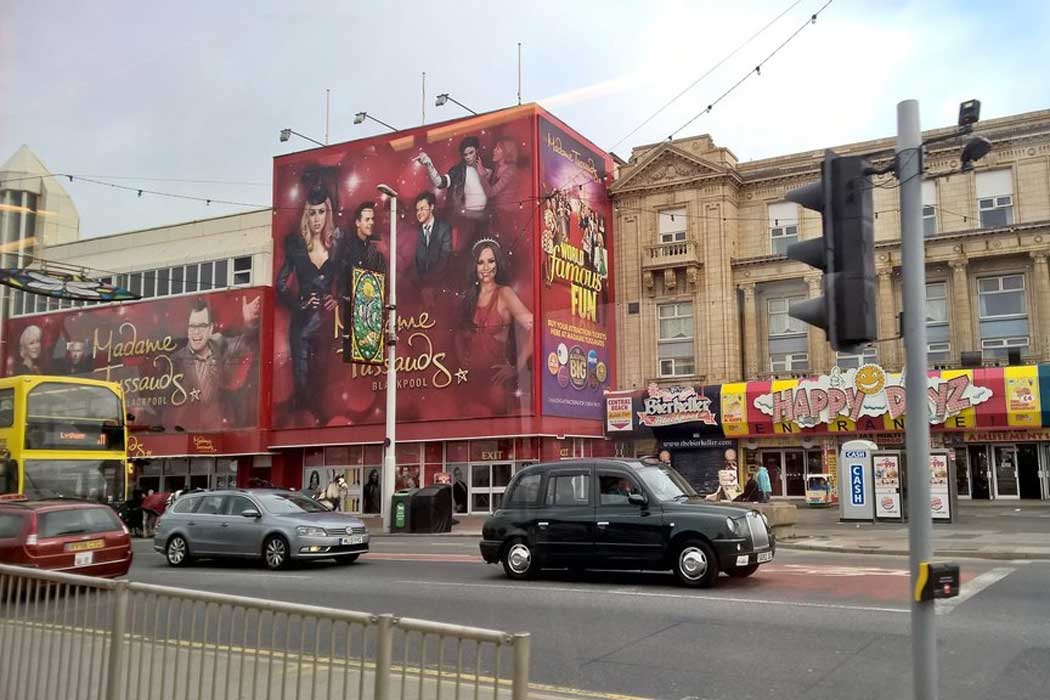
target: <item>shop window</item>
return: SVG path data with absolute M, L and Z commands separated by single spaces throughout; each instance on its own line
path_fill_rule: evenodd
M 982 228 L 1000 227 L 1012 224 L 1014 220 L 1013 213 L 1013 192 L 1012 171 L 1008 169 L 979 172 L 976 179 L 978 209 Z
M 196 264 L 185 266 L 185 280 L 184 289 L 185 293 L 193 293 L 198 291 L 198 265 Z
M 877 350 L 872 346 L 865 348 L 859 353 L 845 353 L 841 352 L 837 353 L 837 365 L 842 369 L 856 369 L 866 364 L 872 364 L 877 363 Z
M 769 205 L 768 209 L 771 246 L 771 252 L 775 255 L 786 255 L 788 247 L 799 240 L 799 224 L 798 205 L 790 202 L 781 202 Z
M 671 209 L 664 210 L 659 212 L 659 221 L 658 225 L 660 242 L 665 244 L 685 241 L 687 237 L 687 224 L 686 207 Z
M 808 355 L 808 337 L 803 323 L 789 315 L 789 309 L 793 303 L 803 300 L 804 296 L 792 296 L 767 299 L 767 319 L 770 371 L 776 373 L 781 372 L 804 371 L 809 370 Z
M 986 356 L 1005 358 L 1011 349 L 1018 348 L 1025 354 L 1029 345 L 1029 329 L 1026 305 L 1025 275 L 1021 274 L 1013 274 L 978 279 L 978 284 L 980 319 L 982 350 Z
M 659 376 L 664 377 L 687 376 L 695 374 L 693 306 L 691 302 L 679 302 L 658 305 L 659 338 L 658 343 L 659 367 Z
M 936 182 L 932 180 L 922 182 L 922 202 L 923 206 L 922 211 L 924 236 L 928 237 L 935 235 L 937 231 L 936 186 Z
M 233 259 L 233 286 L 250 286 L 252 279 L 252 256 L 244 256 Z
M 928 364 L 932 365 L 949 363 L 951 358 L 949 319 L 947 293 L 947 282 L 939 281 L 926 284 L 927 304 L 926 316 L 928 348 Z
M 214 271 L 213 288 L 225 288 L 229 287 L 228 270 L 228 259 L 222 259 L 214 261 Z

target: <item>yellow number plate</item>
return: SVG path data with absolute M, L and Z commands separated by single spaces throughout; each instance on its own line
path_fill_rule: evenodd
M 67 551 L 82 551 L 100 549 L 104 547 L 104 540 L 98 539 L 96 540 L 91 540 L 67 544 L 66 547 Z

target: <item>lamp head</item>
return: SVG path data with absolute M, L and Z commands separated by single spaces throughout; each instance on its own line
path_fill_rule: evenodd
M 280 142 L 287 142 L 290 138 L 291 133 L 291 129 L 285 128 L 280 131 Z
M 958 125 L 961 128 L 968 127 L 975 123 L 979 120 L 981 104 L 979 100 L 973 99 L 961 103 L 959 108 Z
M 355 114 L 353 122 L 355 124 L 362 124 L 367 116 L 367 112 L 359 112 Z
M 968 141 L 963 150 L 961 155 L 961 159 L 964 169 L 968 169 L 972 167 L 972 163 L 980 160 L 988 154 L 992 149 L 992 143 L 987 138 L 980 136 L 975 136 Z
M 391 198 L 395 198 L 398 196 L 396 191 L 388 185 L 384 184 L 377 185 L 377 190 Z
M 437 95 L 435 105 L 438 107 L 442 106 L 446 104 L 449 98 L 449 94 L 447 93 Z

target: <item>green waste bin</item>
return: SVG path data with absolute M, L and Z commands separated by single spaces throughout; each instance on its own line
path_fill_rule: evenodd
M 412 495 L 419 489 L 404 489 L 395 492 L 392 497 L 391 514 L 391 532 L 410 532 L 411 518 L 410 506 Z

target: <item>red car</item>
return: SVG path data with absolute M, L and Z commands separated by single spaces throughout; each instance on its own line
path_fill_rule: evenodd
M 132 563 L 131 540 L 128 531 L 112 509 L 105 505 L 75 501 L 52 500 L 48 501 L 14 501 L 0 502 L 0 563 L 31 567 L 106 578 L 115 578 L 125 576 Z

